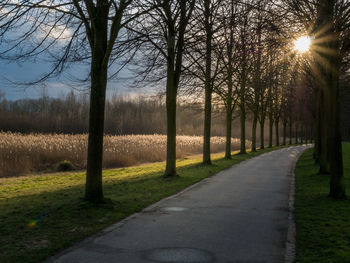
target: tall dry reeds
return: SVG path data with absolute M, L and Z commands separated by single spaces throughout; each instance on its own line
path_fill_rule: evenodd
M 86 166 L 87 144 L 87 134 L 76 135 L 56 134 L 31 134 L 27 135 L 16 133 L 0 132 L 0 177 L 9 177 L 37 171 L 53 170 L 59 162 L 66 160 L 70 161 L 76 169 L 84 169 Z M 114 136 L 105 136 L 104 143 L 104 157 L 103 164 L 104 168 L 128 166 L 141 163 L 159 161 L 165 160 L 166 148 L 166 135 L 136 135 Z M 181 158 L 187 155 L 198 154 L 202 152 L 202 136 L 177 136 L 177 157 Z M 224 151 L 225 145 L 225 141 L 224 137 L 212 137 L 212 152 L 219 152 Z M 239 139 L 233 139 L 232 149 L 239 149 Z

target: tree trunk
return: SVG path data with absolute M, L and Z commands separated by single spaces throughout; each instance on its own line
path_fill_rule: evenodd
M 312 144 L 314 141 L 314 132 L 312 128 L 310 136 L 310 143 Z
M 329 195 L 334 198 L 345 198 L 345 188 L 343 170 L 342 143 L 340 124 L 339 91 L 339 78 L 341 65 L 341 61 L 339 36 L 326 44 L 330 50 L 334 50 L 338 52 L 327 54 L 326 56 L 330 66 L 327 70 L 327 84 L 325 96 L 329 105 L 325 108 L 329 110 L 328 135 L 328 141 L 327 141 L 329 152 L 328 157 L 330 172 L 330 191 Z M 334 0 L 329 0 L 328 14 L 332 19 L 331 13 L 334 9 Z
M 285 120 L 283 123 L 283 145 L 285 146 L 286 145 L 286 141 L 287 127 L 287 123 Z
M 319 156 L 320 164 L 320 173 L 324 173 L 326 174 L 330 173 L 329 156 L 330 150 L 328 142 L 329 134 L 330 113 L 330 109 L 329 98 L 327 98 L 329 89 L 326 85 L 330 85 L 330 69 L 323 61 L 316 64 L 321 73 L 320 76 L 315 76 L 318 81 L 319 88 L 321 93 L 320 94 L 321 97 L 319 102 L 322 103 L 319 105 L 320 111 L 320 131 L 319 129 L 320 137 L 320 158 Z M 324 39 L 320 42 L 321 48 L 328 48 L 324 37 L 329 38 L 327 35 L 327 31 L 329 33 L 330 28 L 327 21 L 329 17 L 333 12 L 327 8 L 330 1 L 319 1 L 318 10 L 318 16 L 316 25 L 319 29 L 322 34 L 317 36 Z M 326 61 L 326 63 L 331 63 L 330 56 L 325 56 L 324 54 L 320 54 L 322 58 Z M 328 31 L 323 30 L 324 26 Z
M 279 120 L 275 121 L 275 125 L 276 139 L 276 146 L 279 146 L 279 121 L 277 121 Z
M 330 175 L 331 175 L 330 186 L 330 191 L 329 195 L 334 198 L 341 198 L 345 197 L 345 188 L 343 172 L 342 144 L 341 139 L 339 109 L 339 83 L 337 77 L 332 74 L 332 81 L 329 87 L 330 113 L 329 133 L 328 142 L 330 155 L 329 153 Z
M 212 94 L 210 84 L 209 82 L 206 86 L 208 85 L 209 86 L 205 88 L 205 106 L 204 127 L 204 133 L 203 154 L 203 164 L 210 165 L 211 163 L 210 150 L 210 146 L 211 126 L 211 100 Z
M 321 140 L 322 148 L 320 161 L 323 166 L 328 160 L 329 166 L 330 178 L 330 188 L 329 195 L 334 198 L 343 198 L 345 195 L 345 190 L 343 173 L 342 149 L 340 128 L 339 107 L 339 77 L 341 65 L 340 40 L 339 32 L 336 32 L 335 21 L 336 20 L 334 11 L 336 6 L 336 0 L 324 0 L 318 2 L 316 28 L 316 32 L 319 31 L 316 40 L 320 48 L 316 50 L 329 50 L 332 52 L 317 52 L 320 57 L 317 67 L 321 70 L 319 85 L 323 88 L 324 104 L 322 110 L 322 132 Z M 320 173 L 322 168 L 320 164 Z
M 260 149 L 265 149 L 264 144 L 265 140 L 264 135 L 264 121 L 260 121 Z
M 304 128 L 302 124 L 301 126 L 301 132 L 300 139 L 300 143 L 303 144 L 304 134 Z
M 309 127 L 305 126 L 305 138 L 304 136 L 305 140 L 305 144 L 309 143 L 308 142 L 308 135 L 309 137 L 308 132 L 308 128 Z
M 308 127 L 306 125 L 305 128 L 305 144 L 308 144 L 309 135 L 308 131 Z
M 310 133 L 310 143 L 313 143 L 314 141 L 315 126 L 315 121 L 311 124 Z
M 298 144 L 298 125 L 296 122 L 295 127 L 295 144 Z
M 329 174 L 328 151 L 329 153 L 328 148 L 327 139 L 328 135 L 327 118 L 327 113 L 328 109 L 325 109 L 326 105 L 325 100 L 326 100 L 325 95 L 326 94 L 322 93 L 322 102 L 321 100 L 322 105 L 319 105 L 323 108 L 320 111 L 320 128 L 319 132 L 320 136 L 319 140 L 320 140 L 319 148 L 320 156 L 319 154 L 320 173 Z
M 211 68 L 211 57 L 212 49 L 211 45 L 212 37 L 212 30 L 210 22 L 210 0 L 204 0 L 205 9 L 204 13 L 205 17 L 206 41 L 206 54 L 205 77 L 205 104 L 204 115 L 205 113 L 204 120 L 204 128 L 203 159 L 203 164 L 207 165 L 211 165 L 210 137 L 211 139 L 211 123 L 212 91 Z
M 184 45 L 184 36 L 190 13 L 186 15 L 186 1 L 179 1 L 180 15 L 180 22 L 178 25 L 178 35 L 176 32 L 176 26 L 173 19 L 168 19 L 167 22 L 167 63 L 167 72 L 166 95 L 167 133 L 167 145 L 166 168 L 164 173 L 164 177 L 173 177 L 178 176 L 176 172 L 176 103 L 178 88 L 180 80 Z M 194 1 L 191 1 L 191 6 L 194 6 Z M 165 5 L 169 5 L 169 2 L 164 2 Z M 165 9 L 170 8 L 170 6 L 164 7 Z
M 292 139 L 293 135 L 292 128 L 293 124 L 292 126 L 292 122 L 290 119 L 289 126 L 289 142 L 290 146 L 292 143 Z
M 104 16 L 96 18 L 95 24 L 96 28 L 95 44 L 92 48 L 91 75 L 91 88 L 90 99 L 89 122 L 88 150 L 85 192 L 85 200 L 96 203 L 103 202 L 102 175 L 103 147 L 104 124 L 105 106 L 105 99 L 107 83 L 107 64 L 104 60 L 107 48 L 107 20 Z
M 253 122 L 252 131 L 252 151 L 255 152 L 256 152 L 256 135 L 257 125 L 258 117 L 257 119 L 257 114 L 254 114 Z
M 225 157 L 226 159 L 230 159 L 232 158 L 231 153 L 231 141 L 232 123 L 232 99 L 231 95 L 229 95 L 228 96 L 226 100 L 226 144 Z M 231 89 L 231 93 L 229 89 L 229 94 L 231 94 L 232 92 L 232 90 Z M 230 88 L 232 89 L 232 87 Z
M 271 117 L 269 120 L 269 148 L 271 148 L 273 144 L 273 121 Z
M 322 97 L 322 91 L 321 87 L 317 87 L 316 93 L 317 91 L 316 98 L 316 119 L 315 128 L 316 126 L 315 133 L 315 137 L 314 152 L 313 156 L 315 161 L 315 164 L 320 164 L 321 152 L 322 151 L 321 138 L 322 134 L 320 133 L 322 132 L 321 125 L 321 107 L 323 98 Z
M 103 201 L 102 180 L 102 171 L 103 149 L 104 120 L 104 114 L 105 98 L 107 74 L 107 68 L 103 69 L 94 69 L 91 75 L 91 81 L 92 85 L 91 87 L 90 102 L 89 125 L 88 148 L 86 181 L 85 190 L 85 200 L 92 202 L 98 203 Z
M 241 136 L 240 141 L 241 139 L 240 150 L 240 154 L 246 154 L 246 150 L 245 139 L 246 141 L 245 134 L 245 126 L 246 116 L 245 109 L 243 109 L 241 108 L 240 122 L 241 126 Z
M 176 169 L 176 104 L 177 88 L 175 82 L 174 63 L 174 54 L 170 54 L 169 57 L 167 72 L 166 100 L 167 122 L 167 149 L 166 164 L 166 168 L 164 176 L 167 177 L 177 176 Z

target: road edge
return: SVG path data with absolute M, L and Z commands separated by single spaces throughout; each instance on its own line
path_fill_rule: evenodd
M 289 174 L 291 178 L 290 184 L 289 195 L 288 205 L 289 209 L 288 218 L 288 224 L 286 244 L 285 247 L 286 247 L 285 252 L 285 258 L 284 262 L 287 263 L 294 263 L 296 258 L 296 225 L 294 213 L 295 207 L 294 209 L 295 195 L 295 171 L 296 165 L 301 156 L 305 151 L 306 150 L 312 147 L 312 145 L 304 145 L 307 146 L 303 150 L 298 153 L 295 159 L 292 164 Z
M 182 194 L 187 191 L 189 191 L 194 188 L 206 183 L 214 177 L 219 175 L 227 170 L 232 168 L 243 164 L 254 158 L 257 158 L 263 156 L 272 152 L 277 151 L 288 148 L 294 146 L 287 146 L 289 147 L 284 147 L 263 153 L 246 159 L 238 163 L 232 165 L 208 177 L 204 178 L 197 182 L 169 196 L 165 197 L 158 201 L 142 209 L 138 212 L 136 212 L 97 232 L 92 234 L 77 242 L 50 255 L 46 258 L 41 261 L 43 263 L 54 263 L 58 259 L 64 255 L 76 249 L 80 248 L 86 244 L 93 241 L 95 239 L 113 231 L 114 230 L 121 227 L 128 222 L 145 213 L 148 213 L 153 210 L 158 208 L 159 204 L 165 200 L 173 198 Z

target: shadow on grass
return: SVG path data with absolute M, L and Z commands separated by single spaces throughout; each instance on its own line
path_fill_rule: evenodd
M 132 169 L 116 170 L 109 170 L 104 172 L 103 183 L 104 193 L 112 202 L 97 205 L 82 201 L 85 180 L 83 174 L 66 174 L 63 181 L 61 176 L 33 177 L 15 181 L 11 186 L 11 191 L 18 191 L 18 196 L 6 198 L 6 185 L 1 195 L 0 204 L 0 262 L 24 262 L 28 263 L 40 261 L 60 250 L 132 214 L 165 197 L 176 193 L 188 186 L 244 160 L 272 150 L 271 149 L 242 155 L 236 155 L 230 160 L 223 158 L 213 160 L 213 165 L 202 166 L 199 159 L 195 161 L 185 160 L 193 163 L 178 166 L 179 177 L 168 179 L 163 177 L 163 165 L 136 167 Z M 37 179 L 39 183 L 40 179 L 59 181 L 60 184 L 49 184 L 42 188 L 35 185 Z M 31 184 L 26 189 L 22 190 L 26 182 Z M 119 176 L 123 172 L 128 176 Z
M 234 162 L 222 159 L 215 160 L 213 166 L 203 166 L 197 163 L 183 166 L 178 169 L 180 176 L 170 179 L 162 177 L 163 170 L 155 172 L 145 173 L 139 176 L 121 179 L 117 175 L 110 175 L 104 178 L 104 192 L 106 197 L 112 199 L 111 203 L 95 205 L 82 200 L 84 193 L 84 180 L 78 185 L 72 186 L 68 185 L 59 190 L 51 189 L 47 191 L 35 193 L 39 189 L 33 189 L 33 193 L 0 200 L 0 243 L 1 249 L 0 262 L 37 262 L 45 258 L 49 255 L 80 240 L 89 235 L 96 232 L 149 205 L 186 187 L 227 167 L 231 166 Z
M 314 163 L 312 156 L 312 148 L 304 153 L 298 162 L 296 169 L 296 186 L 295 215 L 297 227 L 297 262 L 301 263 L 306 262 L 331 263 L 350 262 L 350 223 L 350 198 L 338 200 L 328 197 L 330 178 L 328 174 L 318 174 L 319 168 Z M 348 169 L 350 165 L 349 161 L 344 158 L 345 178 L 346 188 L 350 189 L 349 171 Z M 346 146 L 344 154 L 345 157 L 349 152 L 350 148 Z

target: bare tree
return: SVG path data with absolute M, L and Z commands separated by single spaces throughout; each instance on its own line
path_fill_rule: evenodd
M 232 122 L 232 115 L 237 102 L 237 71 L 236 69 L 238 61 L 238 48 L 236 47 L 237 41 L 237 17 L 239 14 L 238 2 L 231 0 L 221 6 L 222 24 L 220 30 L 220 34 L 222 41 L 218 41 L 215 51 L 223 67 L 222 71 L 220 73 L 220 80 L 223 80 L 215 88 L 215 93 L 219 95 L 223 102 L 225 107 L 226 117 L 226 138 L 225 159 L 231 159 L 231 144 Z
M 264 70 L 263 66 L 264 58 L 266 54 L 268 43 L 267 41 L 271 32 L 272 14 L 271 6 L 269 5 L 269 1 L 258 1 L 254 9 L 254 15 L 252 20 L 253 28 L 253 51 L 254 55 L 252 58 L 253 66 L 252 64 L 251 83 L 251 89 L 248 93 L 248 105 L 253 115 L 252 132 L 252 151 L 256 151 L 257 147 L 256 145 L 257 139 L 257 126 L 259 119 L 259 112 L 264 110 L 260 108 L 264 106 L 264 101 L 266 98 L 265 90 L 266 92 L 266 86 L 263 80 Z M 264 143 L 262 139 L 259 146 L 263 149 L 264 147 Z M 262 129 L 261 137 L 264 137 L 264 130 Z M 262 122 L 263 124 L 265 120 L 265 116 Z
M 238 49 L 240 54 L 239 58 L 238 71 L 239 71 L 238 78 L 239 83 L 238 98 L 238 106 L 240 110 L 241 139 L 240 154 L 246 154 L 246 127 L 247 105 L 247 98 L 248 92 L 247 92 L 249 81 L 249 71 L 251 68 L 251 57 L 252 53 L 250 49 L 252 43 L 251 20 L 253 13 L 253 6 L 247 2 L 243 2 L 241 7 L 244 11 L 241 16 L 239 20 L 239 32 Z
M 44 55 L 49 56 L 53 62 L 53 66 L 51 70 L 32 83 L 38 83 L 63 72 L 66 67 L 75 62 L 87 62 L 91 66 L 88 78 L 91 84 L 90 89 L 89 135 L 88 146 L 87 169 L 85 195 L 85 199 L 92 202 L 102 202 L 104 198 L 102 188 L 102 155 L 105 99 L 109 65 L 121 55 L 122 50 L 116 49 L 116 43 L 120 35 L 121 30 L 138 14 L 138 5 L 131 6 L 133 0 L 99 0 L 95 1 L 87 0 L 80 1 L 76 0 L 59 0 L 55 1 L 25 0 L 14 1 L 10 0 L 1 0 L 0 5 L 0 36 L 4 47 L 0 54 L 2 58 L 17 60 L 25 60 Z
M 129 31 L 135 34 L 130 38 L 137 41 L 143 46 L 139 49 L 142 53 L 142 58 L 145 62 L 144 69 L 142 74 L 145 78 L 151 73 L 155 73 L 159 76 L 158 80 L 166 79 L 166 100 L 167 122 L 167 148 L 166 169 L 164 175 L 166 177 L 177 176 L 176 169 L 176 103 L 183 66 L 183 57 L 186 46 L 185 47 L 187 29 L 195 4 L 195 0 L 187 1 L 183 0 L 177 1 L 167 1 L 153 0 L 151 1 L 142 1 L 144 9 L 147 6 L 157 6 L 150 12 L 144 11 L 145 15 L 141 16 L 128 27 Z M 166 72 L 163 71 L 166 67 Z
M 269 124 L 269 139 L 268 146 L 270 149 L 273 145 L 273 136 L 274 114 L 274 104 L 276 93 L 273 91 L 277 90 L 275 88 L 277 80 L 276 79 L 276 70 L 277 68 L 275 62 L 276 64 L 276 55 L 274 47 L 271 46 L 269 51 L 268 52 L 269 61 L 268 62 L 267 77 L 267 81 L 268 89 L 267 96 L 266 109 L 268 114 Z
M 197 79 L 196 84 L 204 88 L 204 115 L 203 148 L 203 164 L 211 164 L 210 147 L 212 108 L 212 95 L 218 73 L 220 69 L 218 59 L 214 51 L 214 50 L 217 45 L 218 32 L 221 24 L 219 12 L 223 10 L 221 8 L 224 0 L 199 0 L 195 7 L 192 22 L 191 20 L 192 36 L 191 47 L 186 55 L 187 63 L 190 65 L 187 69 L 192 77 Z
M 290 77 L 291 76 L 286 82 L 284 87 L 283 85 L 282 94 L 281 115 L 283 126 L 283 145 L 287 145 L 287 128 L 289 128 L 289 144 L 292 144 L 291 139 L 292 141 L 292 112 L 294 97 L 295 77 L 296 73 L 295 70 L 289 70 L 291 71 L 287 75 L 288 77 L 290 73 Z

